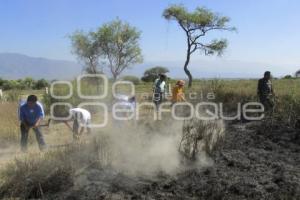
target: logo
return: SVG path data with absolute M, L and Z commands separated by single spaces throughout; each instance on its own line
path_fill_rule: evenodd
M 85 74 L 77 77 L 76 82 L 77 87 L 76 96 L 84 101 L 78 105 L 72 105 L 69 100 L 74 96 L 74 92 L 73 84 L 69 81 L 55 81 L 51 83 L 50 94 L 52 98 L 58 101 L 52 104 L 50 108 L 50 115 L 53 120 L 63 121 L 72 119 L 72 116 L 69 112 L 68 116 L 55 116 L 55 109 L 58 107 L 65 107 L 65 109 L 69 110 L 76 107 L 79 108 L 86 108 L 91 107 L 96 108 L 101 111 L 100 115 L 94 115 L 102 119 L 102 123 L 94 123 L 89 125 L 90 128 L 101 128 L 107 126 L 109 119 L 116 121 L 139 120 L 142 111 L 149 111 L 145 114 L 151 114 L 149 110 L 153 110 L 153 120 L 163 120 L 163 113 L 169 113 L 174 120 L 186 120 L 194 118 L 201 120 L 216 120 L 220 119 L 228 121 L 233 120 L 240 120 L 242 117 L 249 121 L 260 120 L 264 118 L 264 106 L 260 103 L 256 102 L 240 103 L 236 104 L 236 113 L 232 116 L 225 115 L 223 103 L 218 103 L 211 101 L 206 102 L 201 100 L 197 103 L 181 102 L 174 103 L 168 102 L 162 102 L 157 106 L 157 95 L 162 95 L 142 92 L 140 95 L 149 101 L 136 102 L 136 92 L 135 85 L 129 81 L 116 81 L 110 87 L 108 78 L 102 74 Z M 84 95 L 82 84 L 83 79 L 93 80 L 98 79 L 96 87 L 101 87 L 101 92 L 99 89 L 99 94 L 93 95 Z M 68 91 L 67 95 L 59 95 L 55 94 L 55 89 L 60 86 L 66 86 Z M 188 94 L 190 99 L 196 101 L 199 96 L 196 92 L 192 92 Z M 215 93 L 208 93 L 206 99 L 211 100 L 215 98 Z M 110 91 L 113 99 L 111 102 L 107 103 L 108 95 Z M 120 92 L 120 88 L 127 88 L 126 92 Z M 95 87 L 95 83 L 90 85 L 84 87 Z M 203 100 L 204 93 L 200 92 L 200 96 Z M 170 93 L 161 96 L 171 96 Z M 152 97 L 152 101 L 150 102 L 148 97 Z M 96 122 L 100 120 L 92 120 Z

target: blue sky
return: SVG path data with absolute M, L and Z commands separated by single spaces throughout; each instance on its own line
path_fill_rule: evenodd
M 246 1 L 234 0 L 191 0 L 187 1 L 167 0 L 87 0 L 0 0 L 0 52 L 14 52 L 21 53 L 31 56 L 70 60 L 76 60 L 75 56 L 71 54 L 71 48 L 68 35 L 77 30 L 94 30 L 102 24 L 118 17 L 137 27 L 142 32 L 141 45 L 146 62 L 161 61 L 184 61 L 186 45 L 184 35 L 175 22 L 168 22 L 162 18 L 162 12 L 169 4 L 182 3 L 190 9 L 200 6 L 204 6 L 231 18 L 231 24 L 239 29 L 237 33 L 213 33 L 215 37 L 228 38 L 229 46 L 222 59 L 272 64 L 277 65 L 300 66 L 300 28 L 299 24 L 300 14 L 300 0 L 250 0 Z M 194 54 L 192 60 L 208 60 L 221 59 L 212 57 L 207 58 L 200 54 Z

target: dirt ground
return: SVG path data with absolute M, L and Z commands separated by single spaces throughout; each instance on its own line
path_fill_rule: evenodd
M 169 175 L 160 171 L 154 176 L 133 176 L 124 174 L 110 168 L 100 168 L 96 166 L 91 166 L 78 175 L 75 179 L 74 185 L 67 190 L 48 196 L 49 199 L 282 199 L 295 200 L 300 199 L 300 133 L 296 130 L 292 128 L 273 125 L 272 129 L 265 126 L 264 122 L 252 122 L 248 123 L 231 123 L 226 125 L 226 132 L 225 141 L 220 151 L 216 151 L 212 156 L 213 164 L 208 166 L 201 166 L 189 164 L 183 165 L 181 170 L 175 175 Z

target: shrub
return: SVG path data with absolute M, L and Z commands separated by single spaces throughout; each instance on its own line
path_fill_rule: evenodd
M 290 79 L 294 78 L 290 75 L 287 75 L 282 78 L 284 79 Z
M 158 78 L 159 73 L 160 74 L 164 74 L 169 72 L 169 70 L 167 68 L 158 66 L 159 67 L 154 67 L 149 69 L 144 72 L 144 76 L 141 79 L 142 81 L 147 82 L 152 82 L 157 78 Z
M 41 79 L 37 81 L 36 81 L 33 87 L 33 89 L 39 89 L 37 90 L 43 89 L 44 89 L 44 88 L 49 86 L 49 84 L 45 79 Z
M 17 102 L 19 99 L 20 95 L 20 91 L 15 89 L 14 89 L 12 90 L 11 90 L 7 92 L 6 93 L 6 100 L 10 102 Z

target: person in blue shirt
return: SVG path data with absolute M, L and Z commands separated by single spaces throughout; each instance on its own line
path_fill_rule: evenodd
M 32 128 L 35 133 L 38 144 L 41 151 L 45 150 L 46 146 L 46 144 L 44 140 L 43 135 L 39 128 L 40 123 L 41 121 L 44 117 L 44 112 L 42 106 L 36 102 L 38 101 L 37 96 L 33 95 L 29 95 L 27 99 L 27 102 L 20 107 L 19 116 L 21 123 L 20 130 L 21 128 L 21 149 L 23 152 L 27 152 L 28 134 L 30 129 Z

